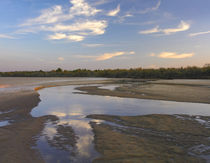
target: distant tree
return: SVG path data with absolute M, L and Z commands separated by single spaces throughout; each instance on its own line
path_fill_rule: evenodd
M 208 63 L 203 66 L 205 67 L 210 67 L 210 63 Z
M 63 70 L 61 68 L 57 68 L 56 72 L 63 72 Z
M 57 70 L 47 71 L 24 71 L 4 72 L 0 72 L 0 76 L 5 77 L 98 77 L 119 78 L 137 78 L 142 79 L 140 78 L 151 79 L 210 79 L 210 64 L 207 64 L 203 67 L 190 67 L 182 68 L 184 67 L 178 68 L 170 68 L 148 69 L 139 68 L 131 69 L 112 69 L 96 70 L 78 69 L 70 71 L 59 68 Z

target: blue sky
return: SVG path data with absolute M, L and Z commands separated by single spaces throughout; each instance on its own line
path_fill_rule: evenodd
M 0 0 L 0 71 L 27 70 L 50 70 L 59 67 L 66 69 L 86 68 L 91 69 L 118 68 L 131 68 L 140 67 L 149 68 L 191 66 L 202 66 L 206 63 L 210 63 L 210 48 L 209 44 L 210 40 L 210 0 L 178 0 L 174 1 L 168 0 Z

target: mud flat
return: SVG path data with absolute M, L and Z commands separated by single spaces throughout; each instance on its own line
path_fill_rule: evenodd
M 205 103 L 210 103 L 210 80 L 157 80 L 151 81 L 147 80 L 143 81 L 139 80 L 118 80 L 120 81 L 115 81 L 120 85 L 114 89 L 116 90 L 103 89 L 98 86 L 86 86 L 78 87 L 77 89 L 84 92 L 82 93 L 85 94 L 98 95 L 109 96 L 125 97 L 130 98 L 149 99 L 160 100 L 173 101 L 182 102 Z
M 0 95 L 0 112 L 1 110 L 0 119 L 1 122 L 8 121 L 9 125 L 4 126 L 0 127 L 0 162 L 15 162 L 19 163 L 24 162 L 43 162 L 36 151 L 31 148 L 35 143 L 35 139 L 34 137 L 38 135 L 42 130 L 44 126 L 44 124 L 47 120 L 53 118 L 50 116 L 42 117 L 38 118 L 34 118 L 30 116 L 30 111 L 36 106 L 40 103 L 39 94 L 33 91 L 20 91 L 13 93 L 4 93 Z
M 95 144 L 97 151 L 101 153 L 101 157 L 94 160 L 94 162 L 206 162 L 210 157 L 210 142 L 209 138 L 210 134 L 209 123 L 210 117 L 204 117 L 181 115 L 156 115 L 136 116 L 132 117 L 126 116 L 93 115 L 92 115 L 86 117 L 103 121 L 91 122 L 95 136 Z

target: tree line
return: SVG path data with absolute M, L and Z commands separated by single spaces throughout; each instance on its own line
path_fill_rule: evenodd
M 183 68 L 184 67 L 178 68 L 170 68 L 148 69 L 139 68 L 123 69 L 115 69 L 93 70 L 81 69 L 71 70 L 63 70 L 60 68 L 56 69 L 58 70 L 46 71 L 24 71 L 4 72 L 0 72 L 0 77 L 95 77 L 116 78 L 129 78 L 150 79 L 210 79 L 210 65 L 207 65 L 203 67 L 194 67 L 196 66 Z

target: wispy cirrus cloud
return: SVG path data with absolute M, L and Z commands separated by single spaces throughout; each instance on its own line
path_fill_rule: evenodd
M 146 8 L 146 9 L 139 12 L 140 14 L 144 14 L 158 10 L 161 4 L 161 0 L 159 0 L 155 6 L 148 8 Z
M 133 51 L 128 52 L 122 51 L 118 51 L 120 52 L 107 53 L 101 54 L 103 55 L 95 56 L 77 56 L 80 58 L 85 58 L 92 59 L 97 61 L 101 61 L 108 60 L 115 57 L 126 55 L 132 55 L 136 53 Z
M 151 34 L 158 33 L 162 33 L 166 35 L 168 35 L 179 32 L 186 31 L 190 29 L 190 24 L 184 21 L 181 21 L 179 25 L 175 28 L 170 28 L 162 29 L 158 27 L 160 26 L 157 26 L 151 29 L 139 31 L 139 34 Z
M 42 11 L 41 10 L 41 15 L 35 18 L 29 19 L 27 20 L 22 24 L 19 26 L 27 26 L 43 24 L 48 24 L 55 23 L 62 20 L 60 19 L 63 18 L 67 18 L 65 19 L 73 18 L 71 17 L 73 16 L 68 16 L 68 18 L 67 17 L 67 15 L 64 15 L 62 8 L 63 7 L 59 5 L 55 5 L 57 6 L 54 6 L 50 8 L 46 9 Z
M 107 13 L 107 16 L 117 16 L 117 15 L 120 11 L 120 5 L 118 5 L 116 9 L 112 10 Z
M 169 52 L 161 52 L 163 53 L 157 54 L 153 53 L 149 55 L 152 57 L 156 57 L 168 59 L 178 59 L 189 58 L 194 56 L 194 53 L 183 53 Z
M 125 55 L 134 54 L 136 53 L 132 51 L 130 52 L 126 52 L 121 51 L 121 52 L 108 53 L 104 53 L 103 55 L 96 57 L 96 60 L 99 61 L 107 60 L 112 58 L 115 57 Z
M 97 6 L 102 5 L 108 3 L 109 3 L 113 0 L 97 0 L 91 4 L 94 6 Z
M 105 45 L 103 44 L 83 44 L 83 46 L 92 48 L 96 47 L 100 47 Z
M 65 59 L 62 57 L 61 57 L 56 58 L 60 61 L 64 61 Z
M 178 26 L 177 28 L 172 28 L 164 29 L 161 31 L 165 34 L 170 34 L 180 32 L 185 31 L 190 29 L 190 24 L 186 22 L 182 21 L 181 22 Z
M 138 32 L 141 34 L 148 34 L 159 33 L 160 31 L 159 26 L 157 26 L 151 29 L 145 30 Z
M 210 34 L 210 31 L 204 31 L 204 32 L 190 33 L 189 36 L 193 37 L 201 35 Z
M 0 34 L 0 38 L 9 39 L 15 39 L 15 37 L 5 34 Z

